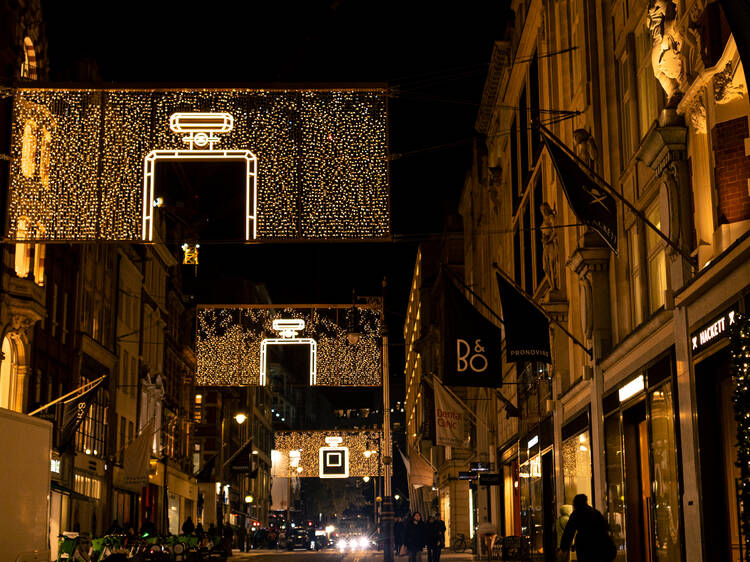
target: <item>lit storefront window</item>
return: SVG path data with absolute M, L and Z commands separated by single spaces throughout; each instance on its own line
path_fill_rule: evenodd
M 564 487 L 565 504 L 572 506 L 573 498 L 579 494 L 585 494 L 590 502 L 592 497 L 591 489 L 592 481 L 590 438 L 590 434 L 588 430 L 567 439 L 562 443 L 562 452 Z

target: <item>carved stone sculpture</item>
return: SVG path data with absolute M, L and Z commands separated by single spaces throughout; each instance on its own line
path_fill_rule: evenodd
M 654 74 L 664 90 L 667 98 L 666 107 L 671 108 L 675 107 L 687 88 L 687 83 L 684 60 L 682 52 L 683 39 L 681 33 L 677 27 L 676 6 L 672 0 L 652 0 L 648 10 L 647 23 L 652 39 L 651 61 Z
M 596 164 L 598 157 L 598 147 L 591 133 L 586 128 L 579 128 L 573 131 L 574 146 L 576 155 L 593 170 L 596 170 Z
M 556 228 L 556 211 L 549 206 L 547 202 L 543 202 L 539 208 L 543 218 L 541 226 L 541 239 L 543 247 L 543 269 L 549 281 L 551 290 L 558 290 L 560 287 L 559 244 Z
M 728 61 L 723 71 L 714 75 L 714 94 L 716 103 L 725 104 L 742 98 L 745 92 L 744 86 L 739 80 L 735 80 L 735 74 L 731 61 Z

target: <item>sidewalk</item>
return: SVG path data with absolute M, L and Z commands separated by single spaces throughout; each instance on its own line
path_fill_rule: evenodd
M 479 560 L 479 559 L 469 552 L 459 554 L 451 552 L 450 550 L 445 550 L 441 553 L 440 562 L 465 562 Z M 366 557 L 358 556 L 359 562 L 382 562 L 383 558 L 383 552 L 376 552 L 367 555 Z M 405 554 L 400 556 L 394 557 L 394 562 L 407 562 L 408 558 Z M 420 561 L 423 562 L 427 562 L 427 555 L 426 551 L 422 551 Z M 349 562 L 352 558 L 346 557 L 343 562 Z

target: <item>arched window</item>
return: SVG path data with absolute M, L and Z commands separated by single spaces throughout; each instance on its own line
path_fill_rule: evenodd
M 37 80 L 37 64 L 34 46 L 32 41 L 28 36 L 23 39 L 23 59 L 20 72 L 20 76 L 22 79 Z
M 35 171 L 37 144 L 37 125 L 35 121 L 30 119 L 25 123 L 24 128 L 22 144 L 21 164 L 22 168 L 22 173 L 25 177 L 29 178 L 33 177 Z
M 14 409 L 15 397 L 15 365 L 16 359 L 14 346 L 8 336 L 4 336 L 2 343 L 2 355 L 0 358 L 0 407 L 10 409 Z

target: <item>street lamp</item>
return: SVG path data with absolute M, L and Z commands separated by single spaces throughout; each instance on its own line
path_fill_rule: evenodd
M 235 421 L 240 425 L 244 423 L 247 419 L 247 415 L 243 412 L 239 412 L 234 415 L 234 417 Z

